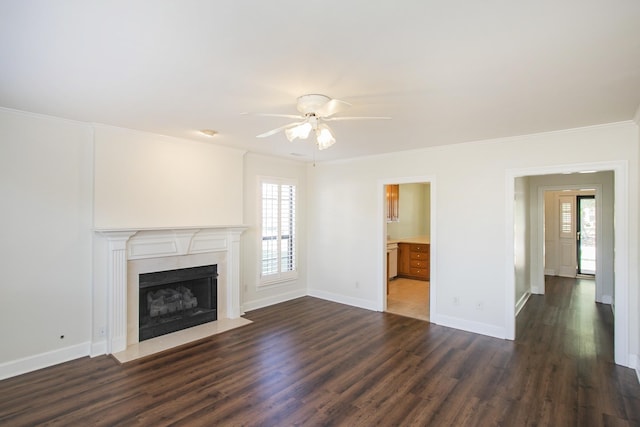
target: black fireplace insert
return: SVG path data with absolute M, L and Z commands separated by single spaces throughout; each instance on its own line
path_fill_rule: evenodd
M 195 326 L 212 321 L 217 320 L 217 265 L 209 265 L 196 267 L 140 274 L 139 279 L 139 342 L 155 337 Z

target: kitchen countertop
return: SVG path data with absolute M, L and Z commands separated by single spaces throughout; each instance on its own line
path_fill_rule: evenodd
M 393 239 L 389 239 L 387 240 L 387 244 L 392 243 L 400 243 L 421 244 L 430 244 L 430 240 L 429 236 L 416 236 L 412 237 L 404 238 Z

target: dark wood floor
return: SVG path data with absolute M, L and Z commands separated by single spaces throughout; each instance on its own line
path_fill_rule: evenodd
M 593 303 L 593 282 L 547 278 L 547 296 L 533 296 L 517 320 L 518 340 L 511 342 L 463 332 L 387 313 L 377 313 L 307 297 L 248 313 L 255 323 L 181 348 L 121 366 L 110 357 L 84 358 L 0 382 L 0 425 L 123 425 L 254 426 L 322 425 L 367 426 L 373 425 L 460 426 L 640 426 L 640 386 L 633 370 L 612 364 L 612 315 L 609 307 Z

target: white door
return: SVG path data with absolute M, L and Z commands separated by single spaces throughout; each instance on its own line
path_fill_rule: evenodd
M 575 278 L 577 270 L 576 223 L 575 196 L 559 196 L 559 244 L 558 251 L 559 257 L 558 276 L 571 277 Z

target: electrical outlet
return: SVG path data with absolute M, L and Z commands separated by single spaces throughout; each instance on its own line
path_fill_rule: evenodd
M 101 337 L 105 337 L 106 335 L 106 331 L 105 327 L 101 327 L 99 330 L 99 336 Z
M 458 306 L 460 305 L 460 301 L 459 297 L 455 296 L 457 297 L 453 297 L 453 304 L 454 306 Z
M 359 288 L 359 281 L 356 281 L 355 284 L 355 288 Z
M 484 307 L 484 306 L 482 301 L 478 301 L 476 304 L 476 308 L 478 311 L 482 311 Z

